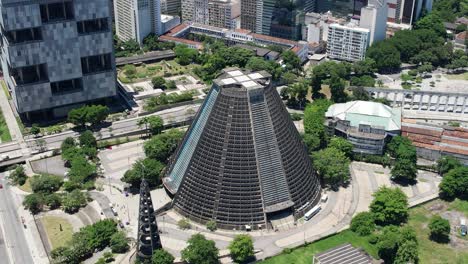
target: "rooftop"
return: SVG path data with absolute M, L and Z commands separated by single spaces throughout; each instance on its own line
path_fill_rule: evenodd
M 223 72 L 219 77 L 213 81 L 219 86 L 232 85 L 239 85 L 244 88 L 249 89 L 254 89 L 264 87 L 264 80 L 270 78 L 268 77 L 272 77 L 267 73 L 263 71 L 253 73 L 242 71 L 236 68 L 226 68 Z
M 374 102 L 364 101 L 352 101 L 345 103 L 331 105 L 325 115 L 328 118 L 350 121 L 351 126 L 357 127 L 361 124 L 367 124 L 376 127 L 382 127 L 389 131 L 401 130 L 401 110 L 397 108 L 392 108 L 383 104 Z
M 361 250 L 353 247 L 351 244 L 344 244 L 321 253 L 314 255 L 314 263 L 319 264 L 372 264 L 372 258 Z

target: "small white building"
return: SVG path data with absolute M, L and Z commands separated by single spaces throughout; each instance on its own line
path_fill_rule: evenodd
M 329 26 L 328 32 L 327 53 L 329 58 L 333 59 L 349 61 L 356 61 L 363 60 L 365 56 L 365 52 L 369 45 L 370 31 L 369 29 L 361 28 L 353 24 L 343 25 L 333 24 Z

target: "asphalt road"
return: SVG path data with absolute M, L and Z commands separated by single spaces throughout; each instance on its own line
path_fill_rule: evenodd
M 0 182 L 3 186 L 3 189 L 0 189 L 0 239 L 0 263 L 13 264 L 34 263 L 24 235 L 24 228 L 17 213 L 18 206 L 13 198 L 11 191 L 9 190 L 9 186 L 4 178 L 4 174 L 0 173 Z

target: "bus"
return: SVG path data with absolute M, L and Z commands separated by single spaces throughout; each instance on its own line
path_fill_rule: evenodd
M 304 220 L 307 221 L 309 220 L 321 210 L 321 205 L 319 204 L 317 205 L 307 212 L 304 216 Z

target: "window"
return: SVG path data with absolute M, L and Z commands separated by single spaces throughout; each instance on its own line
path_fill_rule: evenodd
M 17 30 L 8 31 L 4 32 L 4 34 L 10 44 L 17 44 L 32 41 L 39 41 L 43 39 L 42 36 L 42 32 L 40 28 L 36 27 L 37 28 L 32 28 Z
M 97 19 L 82 21 L 77 22 L 78 33 L 81 34 L 89 34 L 89 33 L 106 31 L 109 29 L 108 24 L 108 19 L 106 18 L 100 18 L 102 19 Z
M 110 52 L 109 54 L 105 54 L 86 57 L 81 58 L 81 60 L 82 70 L 83 74 L 89 74 L 106 71 L 111 70 L 112 70 L 111 56 Z
M 50 83 L 51 89 L 51 91 L 53 95 L 57 95 L 79 91 L 83 89 L 82 81 L 81 77 L 76 79 L 65 80 L 61 81 L 55 82 Z
M 64 1 L 60 2 L 47 4 L 41 4 L 40 6 L 41 18 L 43 23 L 45 23 L 66 20 L 70 20 L 74 18 L 73 7 L 73 3 L 70 1 Z
M 28 66 L 24 67 L 20 67 L 12 69 L 10 69 L 11 76 L 13 77 L 17 85 L 22 85 L 31 84 L 48 80 L 47 70 L 46 68 L 46 64 L 40 64 L 38 65 Z

